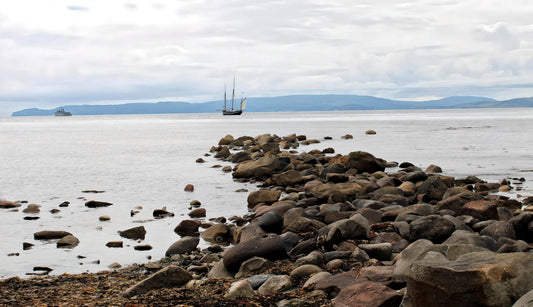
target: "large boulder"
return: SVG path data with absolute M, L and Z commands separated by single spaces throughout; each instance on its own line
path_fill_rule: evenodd
M 533 253 L 516 253 L 500 254 L 488 251 L 467 253 L 452 261 L 436 257 L 428 253 L 424 259 L 414 262 L 407 275 L 407 290 L 403 305 L 408 306 L 509 306 L 523 295 L 533 288 Z
M 185 237 L 181 239 L 172 244 L 167 250 L 165 254 L 166 257 L 169 257 L 175 254 L 181 254 L 188 253 L 192 251 L 196 250 L 197 247 L 199 243 L 199 238 L 197 237 Z
M 481 200 L 472 201 L 467 203 L 461 208 L 460 213 L 464 215 L 469 215 L 480 220 L 498 220 L 498 212 L 497 207 L 494 203 L 490 201 Z
M 345 163 L 345 167 L 349 169 L 349 168 L 353 168 L 357 169 L 360 173 L 364 172 L 373 173 L 379 171 L 384 171 L 386 165 L 386 161 L 382 159 L 378 158 L 367 152 L 360 151 L 356 151 L 349 154 Z
M 448 188 L 444 181 L 438 176 L 431 176 L 422 183 L 418 188 L 417 193 L 417 197 L 421 200 L 428 202 L 434 200 L 440 201 Z
M 226 250 L 223 255 L 223 262 L 225 267 L 230 271 L 237 272 L 241 264 L 245 261 L 255 256 L 264 258 L 270 260 L 275 260 L 284 259 L 288 257 L 284 244 L 284 241 L 277 235 L 271 234 L 263 237 L 259 237 L 243 242 L 239 243 L 231 248 Z
M 130 297 L 142 294 L 154 289 L 176 287 L 184 285 L 193 278 L 191 274 L 178 266 L 171 265 L 157 272 L 127 289 L 123 294 L 124 297 Z
M 455 225 L 449 220 L 442 217 L 438 215 L 429 215 L 416 220 L 410 223 L 410 240 L 413 241 L 420 239 L 426 239 L 431 241 L 435 243 L 440 243 L 447 239 L 455 230 Z
M 282 169 L 282 164 L 278 158 L 272 155 L 268 155 L 253 161 L 246 161 L 237 165 L 235 170 L 232 175 L 233 177 L 238 178 L 264 177 L 269 173 L 271 174 L 275 171 Z M 270 169 L 270 172 L 266 171 Z

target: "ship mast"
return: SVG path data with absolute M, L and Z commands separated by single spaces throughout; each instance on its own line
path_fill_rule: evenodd
M 234 78 L 233 86 L 232 97 L 232 101 L 231 110 L 234 110 L 234 105 L 235 89 L 235 75 Z

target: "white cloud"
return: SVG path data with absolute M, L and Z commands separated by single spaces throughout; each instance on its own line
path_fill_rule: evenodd
M 507 98 L 527 94 L 529 80 L 533 78 L 533 27 L 529 24 L 533 7 L 523 0 L 496 1 L 445 1 L 441 0 L 417 1 L 333 1 L 249 1 L 235 0 L 220 2 L 197 0 L 171 2 L 153 1 L 29 1 L 3 4 L 0 15 L 0 116 L 29 106 L 52 107 L 64 104 L 163 98 L 167 97 L 219 99 L 222 86 L 236 75 L 240 86 L 251 96 L 259 96 L 302 93 L 340 93 L 369 94 L 393 98 L 413 98 L 468 94 Z

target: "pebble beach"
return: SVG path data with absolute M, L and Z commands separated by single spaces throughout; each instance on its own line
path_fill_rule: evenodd
M 246 203 L 249 213 L 242 216 L 228 215 L 205 221 L 206 210 L 200 202 L 191 201 L 189 219 L 182 220 L 174 230 L 181 238 L 170 245 L 161 259 L 150 259 L 143 263 L 96 273 L 47 275 L 53 268 L 35 266 L 36 276 L 28 278 L 14 277 L 0 281 L 0 304 L 57 306 L 64 305 L 112 305 L 149 306 L 153 305 L 216 306 L 428 306 L 457 304 L 463 306 L 526 306 L 531 301 L 533 285 L 529 278 L 533 261 L 531 249 L 533 238 L 533 197 L 527 195 L 509 196 L 508 192 L 519 190 L 525 179 L 503 177 L 497 182 L 487 182 L 475 176 L 457 178 L 444 174 L 437 161 L 423 169 L 410 162 L 387 161 L 365 151 L 355 151 L 346 155 L 336 154 L 334 148 L 305 151 L 310 145 L 327 141 L 328 137 L 316 139 L 294 134 L 283 136 L 265 134 L 252 137 L 227 135 L 194 162 L 201 164 L 211 159 L 221 163 L 213 166 L 237 181 L 255 185 L 257 189 L 239 192 L 248 194 Z M 142 225 L 120 231 L 121 241 L 108 241 L 109 248 L 120 248 L 124 242 L 135 242 L 135 249 L 151 249 L 150 245 L 143 242 L 146 230 Z M 59 248 L 75 248 L 79 239 L 68 231 L 54 229 L 34 233 L 36 239 L 53 240 Z M 0 210 L 40 210 L 36 206 L 3 200 Z M 164 207 L 153 211 L 153 218 L 162 220 L 174 214 Z M 114 205 L 103 201 L 87 201 L 85 207 L 94 208 Z M 206 247 L 199 247 L 200 240 L 211 243 Z M 372 136 L 377 131 L 367 130 L 366 135 Z M 194 191 L 194 184 L 182 188 Z M 348 140 L 353 136 L 346 134 L 341 139 Z

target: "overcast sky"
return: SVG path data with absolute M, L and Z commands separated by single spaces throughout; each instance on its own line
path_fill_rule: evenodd
M 132 101 L 160 101 L 164 100 L 198 102 L 223 99 L 224 82 L 230 86 L 235 75 L 238 89 L 251 97 L 303 94 L 348 94 L 371 95 L 394 99 L 413 99 L 436 98 L 455 95 L 475 95 L 502 99 L 533 96 L 533 3 L 529 0 L 431 0 L 417 1 L 369 0 L 314 0 L 310 1 L 274 0 L 232 0 L 218 1 L 196 0 L 157 1 L 87 0 L 67 1 L 63 0 L 0 0 L 0 115 L 8 115 L 14 111 L 30 107 L 49 108 L 72 104 L 111 104 Z

